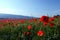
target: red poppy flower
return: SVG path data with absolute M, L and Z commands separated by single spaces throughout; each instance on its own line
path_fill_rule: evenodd
M 57 16 L 52 17 L 55 18 L 57 18 Z
M 52 18 L 49 18 L 49 22 L 54 21 L 54 20 L 53 16 Z
M 33 19 L 35 23 L 37 20 L 36 18 Z
M 50 23 L 50 26 L 54 26 L 54 23 Z
M 27 35 L 30 35 L 30 32 L 27 32 Z
M 44 22 L 43 25 L 45 26 L 49 23 L 46 22 Z
M 38 37 L 39 36 L 43 36 L 44 32 L 41 30 L 37 32 Z
M 28 30 L 29 30 L 33 27 L 31 25 L 28 25 Z
M 30 35 L 30 32 L 24 32 L 24 35 Z
M 48 22 L 49 21 L 49 17 L 47 16 L 42 16 L 40 19 L 41 22 Z

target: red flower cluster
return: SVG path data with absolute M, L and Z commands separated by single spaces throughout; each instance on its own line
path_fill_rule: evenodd
M 24 23 L 26 21 L 23 19 L 19 21 L 22 23 Z
M 43 36 L 44 32 L 41 30 L 37 32 L 38 37 L 39 36 Z
M 50 24 L 50 26 L 54 26 L 54 24 L 50 22 L 54 21 L 55 18 L 53 17 L 49 18 L 48 16 L 42 16 L 40 19 L 41 23 L 42 21 L 44 26 L 46 26 L 49 22 Z

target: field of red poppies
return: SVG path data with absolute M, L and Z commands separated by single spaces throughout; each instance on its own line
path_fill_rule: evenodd
M 54 17 L 56 16 L 51 17 L 45 16 L 41 16 L 43 17 L 36 19 L 38 18 L 28 19 L 29 20 L 23 19 L 19 19 L 21 20 L 14 19 L 12 20 L 8 19 L 0 20 L 0 40 L 60 40 L 60 17 Z

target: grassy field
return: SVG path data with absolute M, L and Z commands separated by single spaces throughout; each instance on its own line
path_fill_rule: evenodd
M 11 20 L 7 19 L 3 20 L 0 20 L 0 40 L 60 40 L 60 17 L 54 17 L 42 16 L 42 17 L 38 19 L 36 18 L 25 20 L 23 19 L 19 20 L 15 19 Z

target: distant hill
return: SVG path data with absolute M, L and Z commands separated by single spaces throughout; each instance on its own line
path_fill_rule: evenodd
M 5 18 L 3 19 L 8 18 L 20 19 L 30 19 L 35 17 L 25 16 L 21 15 L 17 15 L 7 14 L 0 14 L 0 19 L 1 19 Z

